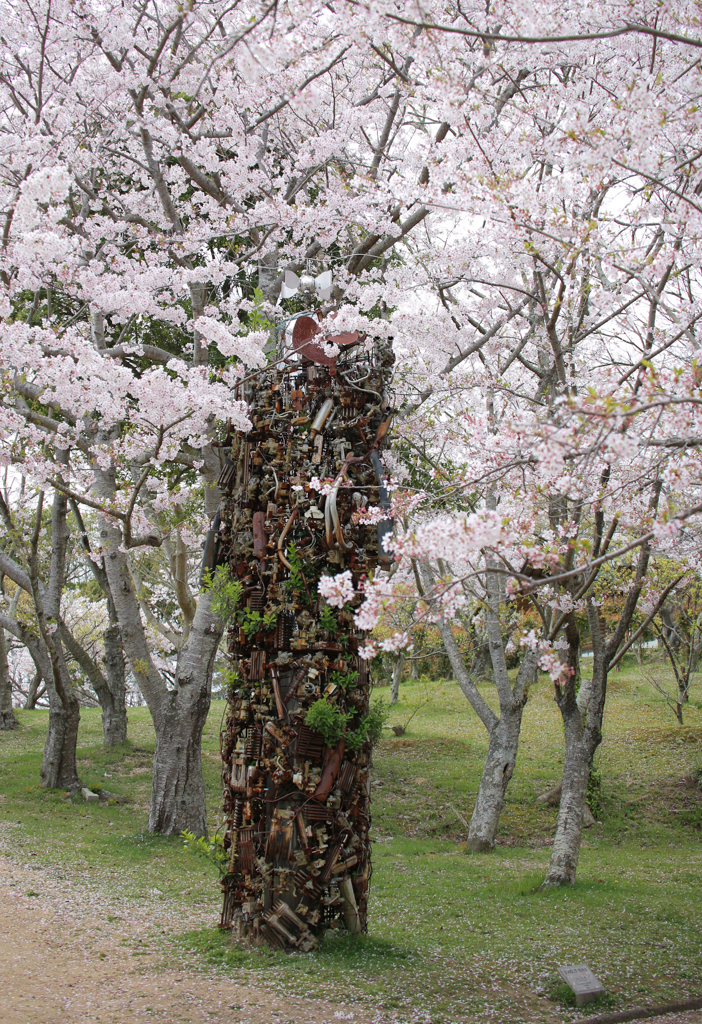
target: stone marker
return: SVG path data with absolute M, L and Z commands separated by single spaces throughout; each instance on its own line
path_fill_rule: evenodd
M 582 1006 L 595 999 L 600 995 L 604 994 L 605 988 L 586 964 L 562 966 L 557 968 L 560 975 L 566 983 L 574 992 L 577 1006 Z
M 85 787 L 81 788 L 81 793 L 84 798 L 86 802 L 99 802 L 99 796 Z

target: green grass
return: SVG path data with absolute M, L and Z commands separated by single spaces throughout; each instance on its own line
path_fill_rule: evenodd
M 368 937 L 335 939 L 314 954 L 293 956 L 238 947 L 216 928 L 219 900 L 215 868 L 176 840 L 146 835 L 153 735 L 146 709 L 129 710 L 129 744 L 121 751 L 102 751 L 99 712 L 83 712 L 78 759 L 84 784 L 128 795 L 129 804 L 89 805 L 37 788 L 46 712 L 20 712 L 21 731 L 0 737 L 0 833 L 8 854 L 33 855 L 127 897 L 173 909 L 173 920 L 193 907 L 211 921 L 211 927 L 189 932 L 187 924 L 155 939 L 167 955 L 204 970 L 346 1004 L 358 1000 L 377 1009 L 380 1020 L 434 1024 L 468 1021 L 555 1021 L 584 1015 L 571 1007 L 555 969 L 558 964 L 587 962 L 608 990 L 600 1008 L 633 1006 L 701 994 L 702 969 L 702 786 L 702 685 L 695 684 L 683 729 L 630 664 L 612 677 L 602 744 L 599 753 L 601 823 L 585 832 L 577 884 L 565 890 L 538 892 L 548 863 L 557 810 L 536 804 L 536 796 L 558 782 L 563 756 L 562 726 L 545 678 L 533 689 L 525 711 L 520 751 L 494 852 L 470 856 L 462 843 L 486 752 L 486 734 L 454 682 L 403 684 L 400 703 L 391 710 L 389 725 L 400 725 L 429 696 L 403 736 L 384 739 L 376 749 L 373 786 L 374 866 Z M 205 731 L 204 760 L 211 828 L 217 828 L 219 793 L 218 733 L 224 705 L 214 705 Z M 487 685 L 482 692 L 492 704 L 495 691 Z

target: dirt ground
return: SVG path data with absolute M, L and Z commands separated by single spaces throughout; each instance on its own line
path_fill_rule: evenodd
M 338 1024 L 342 1021 L 367 1024 L 372 1017 L 346 1008 L 301 1000 L 233 983 L 216 974 L 165 968 L 161 956 L 140 948 L 145 935 L 153 934 L 154 926 L 173 926 L 166 916 L 160 923 L 149 906 L 147 915 L 131 912 L 127 921 L 118 914 L 111 922 L 103 904 L 98 912 L 93 894 L 80 891 L 72 882 L 49 877 L 30 866 L 19 866 L 3 856 L 0 860 L 0 1015 L 3 1024 L 127 1024 L 147 1022 L 166 1024 L 319 1024 Z
M 93 886 L 78 886 L 73 878 L 41 871 L 31 863 L 22 865 L 7 857 L 0 857 L 0 1018 L 4 1024 L 138 1024 L 142 1022 L 174 1024 L 372 1024 L 375 1015 L 360 1008 L 307 1001 L 235 983 L 216 974 L 166 966 L 160 953 L 151 951 L 149 939 L 159 930 L 174 927 L 168 912 L 153 906 L 108 907 Z M 702 1011 L 658 1017 L 652 1024 L 702 1024 Z M 188 924 L 196 927 L 196 916 Z

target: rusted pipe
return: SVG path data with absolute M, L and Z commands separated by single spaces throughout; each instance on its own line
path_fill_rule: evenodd
M 345 739 L 342 737 L 337 747 L 327 754 L 319 783 L 318 784 L 312 795 L 313 799 L 323 804 L 328 797 L 341 767 L 345 749 Z
M 325 400 L 313 421 L 310 432 L 312 438 L 322 431 L 325 422 L 333 408 L 334 404 L 332 397 Z
M 298 513 L 298 509 L 296 505 L 278 540 L 277 549 L 278 556 L 282 564 L 290 571 L 292 571 L 292 567 L 283 552 L 283 542 L 292 525 Z

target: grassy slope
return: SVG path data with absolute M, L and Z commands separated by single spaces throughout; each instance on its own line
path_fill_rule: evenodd
M 479 780 L 487 737 L 455 684 L 405 684 L 389 724 L 401 724 L 428 697 L 405 736 L 382 741 L 375 755 L 374 805 L 375 837 L 370 934 L 360 941 L 338 940 L 306 958 L 237 950 L 215 930 L 219 901 L 214 868 L 175 840 L 145 834 L 153 737 L 146 709 L 130 710 L 130 746 L 108 754 L 102 750 L 99 713 L 83 712 L 78 762 L 84 783 L 129 795 L 129 805 L 88 805 L 36 787 L 47 713 L 21 712 L 22 731 L 0 737 L 0 835 L 7 853 L 30 856 L 83 876 L 128 899 L 209 913 L 214 927 L 177 938 L 179 952 L 203 968 L 252 973 L 303 994 L 369 1001 L 397 1021 L 531 1021 L 564 1019 L 556 1001 L 555 964 L 587 962 L 611 991 L 610 1004 L 624 1006 L 700 993 L 702 972 L 702 789 L 691 782 L 702 765 L 702 685 L 697 684 L 683 730 L 631 667 L 613 677 L 598 764 L 603 778 L 601 824 L 586 832 L 577 885 L 565 891 L 537 892 L 547 864 L 557 811 L 535 804 L 535 796 L 557 782 L 562 755 L 562 728 L 545 679 L 534 689 L 526 709 L 519 758 L 502 821 L 497 849 L 490 855 L 466 856 L 460 841 Z M 205 767 L 212 827 L 216 828 L 219 797 L 218 736 L 223 705 L 214 704 L 205 733 Z

